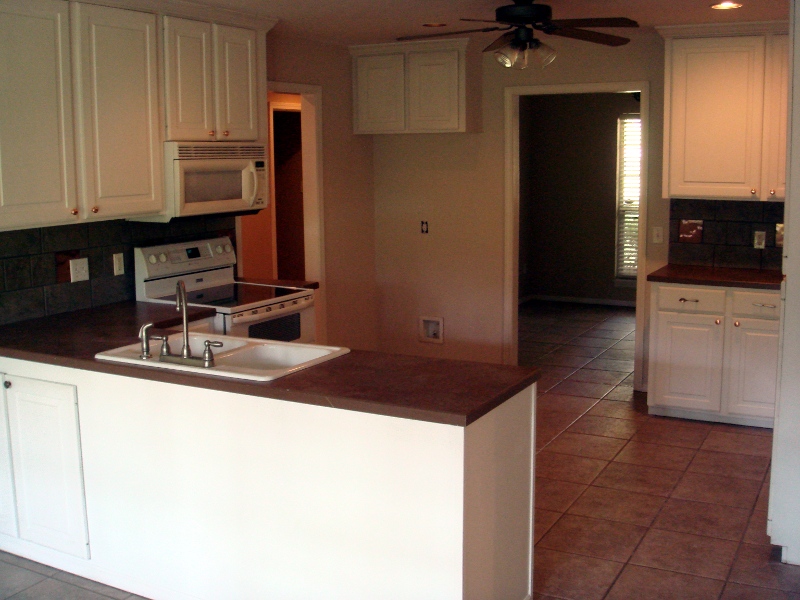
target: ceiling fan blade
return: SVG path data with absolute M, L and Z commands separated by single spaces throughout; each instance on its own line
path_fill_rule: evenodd
M 638 23 L 631 19 L 621 17 L 619 18 L 596 18 L 568 19 L 552 20 L 551 23 L 558 27 L 566 27 L 573 28 L 586 27 L 590 28 L 603 27 L 638 27 Z
M 497 21 L 495 20 L 475 19 L 469 18 L 462 18 L 459 20 L 469 22 L 478 22 L 493 23 L 497 23 Z
M 396 38 L 397 41 L 408 41 L 412 40 L 433 38 L 456 35 L 461 34 L 481 32 L 488 32 L 504 30 L 508 29 L 508 27 L 489 27 L 483 28 L 455 31 L 416 35 L 404 36 Z
M 515 37 L 515 31 L 508 31 L 502 35 L 493 42 L 482 51 L 485 52 L 490 52 L 498 49 L 506 45 L 512 41 Z
M 566 27 L 544 32 L 552 35 L 569 38 L 611 46 L 621 46 L 626 44 L 630 41 L 628 38 L 597 32 Z

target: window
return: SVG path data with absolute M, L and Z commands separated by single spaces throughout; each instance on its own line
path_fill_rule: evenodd
M 617 221 L 616 244 L 616 277 L 622 279 L 635 279 L 637 274 L 639 215 L 641 184 L 642 132 L 640 115 L 627 114 L 618 119 L 617 183 Z

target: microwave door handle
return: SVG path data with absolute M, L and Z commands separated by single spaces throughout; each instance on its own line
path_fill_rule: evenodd
M 258 178 L 254 163 L 251 162 L 247 168 L 247 170 L 250 174 L 252 178 L 252 193 L 247 202 L 249 206 L 252 206 L 257 196 L 258 192 Z

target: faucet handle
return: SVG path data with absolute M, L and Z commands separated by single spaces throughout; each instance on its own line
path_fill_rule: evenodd
M 211 349 L 213 347 L 223 347 L 223 343 L 219 341 L 204 340 L 204 344 L 205 348 L 203 354 L 203 367 L 208 368 L 213 367 L 215 363 L 213 353 Z
M 171 356 L 171 352 L 170 347 L 168 341 L 168 334 L 162 335 L 151 335 L 150 338 L 152 340 L 158 340 L 162 342 L 160 353 L 160 357 L 167 356 Z
M 142 325 L 139 331 L 139 335 L 138 336 L 141 341 L 141 350 L 140 359 L 149 359 L 153 357 L 150 352 L 149 341 L 149 331 L 155 325 L 152 323 L 147 323 Z

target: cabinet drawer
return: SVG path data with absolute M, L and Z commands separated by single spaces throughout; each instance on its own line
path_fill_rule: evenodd
M 665 310 L 694 313 L 705 312 L 724 313 L 726 291 L 722 289 L 711 289 L 695 287 L 671 287 L 661 286 L 658 292 L 658 309 Z
M 734 315 L 740 315 L 755 316 L 763 318 L 774 318 L 776 319 L 780 317 L 780 295 L 776 293 L 754 292 L 734 291 L 733 298 L 732 311 Z

